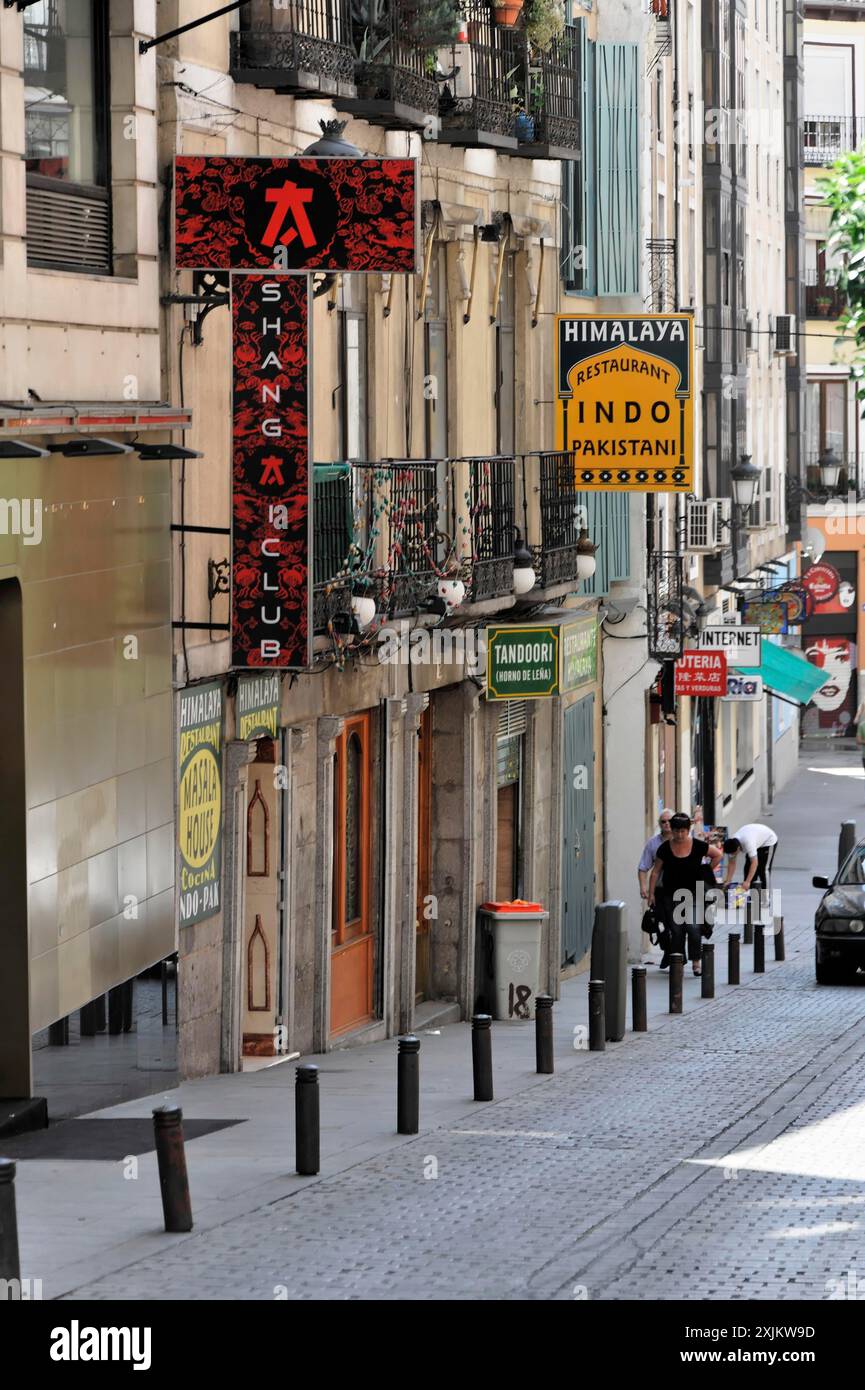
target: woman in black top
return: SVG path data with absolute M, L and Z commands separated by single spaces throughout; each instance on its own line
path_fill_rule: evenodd
M 670 934 L 670 954 L 685 954 L 685 939 L 687 935 L 688 953 L 695 976 L 701 973 L 701 927 L 705 912 L 705 886 L 700 894 L 698 884 L 706 882 L 705 858 L 709 859 L 712 872 L 722 853 L 718 848 L 692 836 L 690 817 L 683 813 L 678 813 L 671 818 L 671 839 L 659 846 L 649 885 L 650 902 L 662 869 L 663 879 L 658 894 L 659 909 Z

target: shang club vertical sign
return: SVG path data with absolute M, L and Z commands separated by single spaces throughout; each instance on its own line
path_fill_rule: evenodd
M 691 492 L 693 488 L 693 318 L 689 314 L 557 317 L 556 342 L 557 448 L 572 455 L 579 488 L 586 490 Z
M 308 339 L 306 282 L 303 277 L 252 274 L 231 276 L 234 343 L 232 519 L 232 666 L 302 667 L 309 664 L 310 605 L 309 484 L 307 394 Z
M 178 844 L 180 863 L 179 886 L 179 920 L 182 927 L 203 921 L 219 912 L 221 904 L 221 799 L 221 760 L 223 717 L 222 685 L 211 684 L 182 690 L 179 697 L 178 794 Z

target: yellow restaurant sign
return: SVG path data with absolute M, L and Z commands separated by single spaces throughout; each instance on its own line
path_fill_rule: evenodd
M 556 352 L 557 448 L 572 454 L 580 490 L 665 492 L 693 492 L 693 316 L 689 314 L 610 316 L 557 315 Z

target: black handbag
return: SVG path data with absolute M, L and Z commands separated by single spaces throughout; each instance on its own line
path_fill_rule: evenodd
M 657 912 L 654 907 L 650 906 L 646 910 L 643 915 L 641 927 L 643 932 L 650 938 L 652 945 L 657 945 L 660 939 L 660 935 L 662 928 L 658 921 Z

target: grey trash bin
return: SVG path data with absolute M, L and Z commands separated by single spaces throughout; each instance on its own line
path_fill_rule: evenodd
M 543 924 L 549 916 L 540 904 L 517 900 L 509 903 L 484 903 L 479 912 L 484 930 L 492 938 L 493 1016 L 499 1021 L 518 1021 L 534 1018 L 535 998 L 540 988 L 540 959 Z
M 626 904 L 622 901 L 609 901 L 596 906 L 591 955 L 591 979 L 605 981 L 605 1016 L 607 1041 L 619 1041 L 624 1038 L 626 1026 L 628 942 L 626 916 Z

